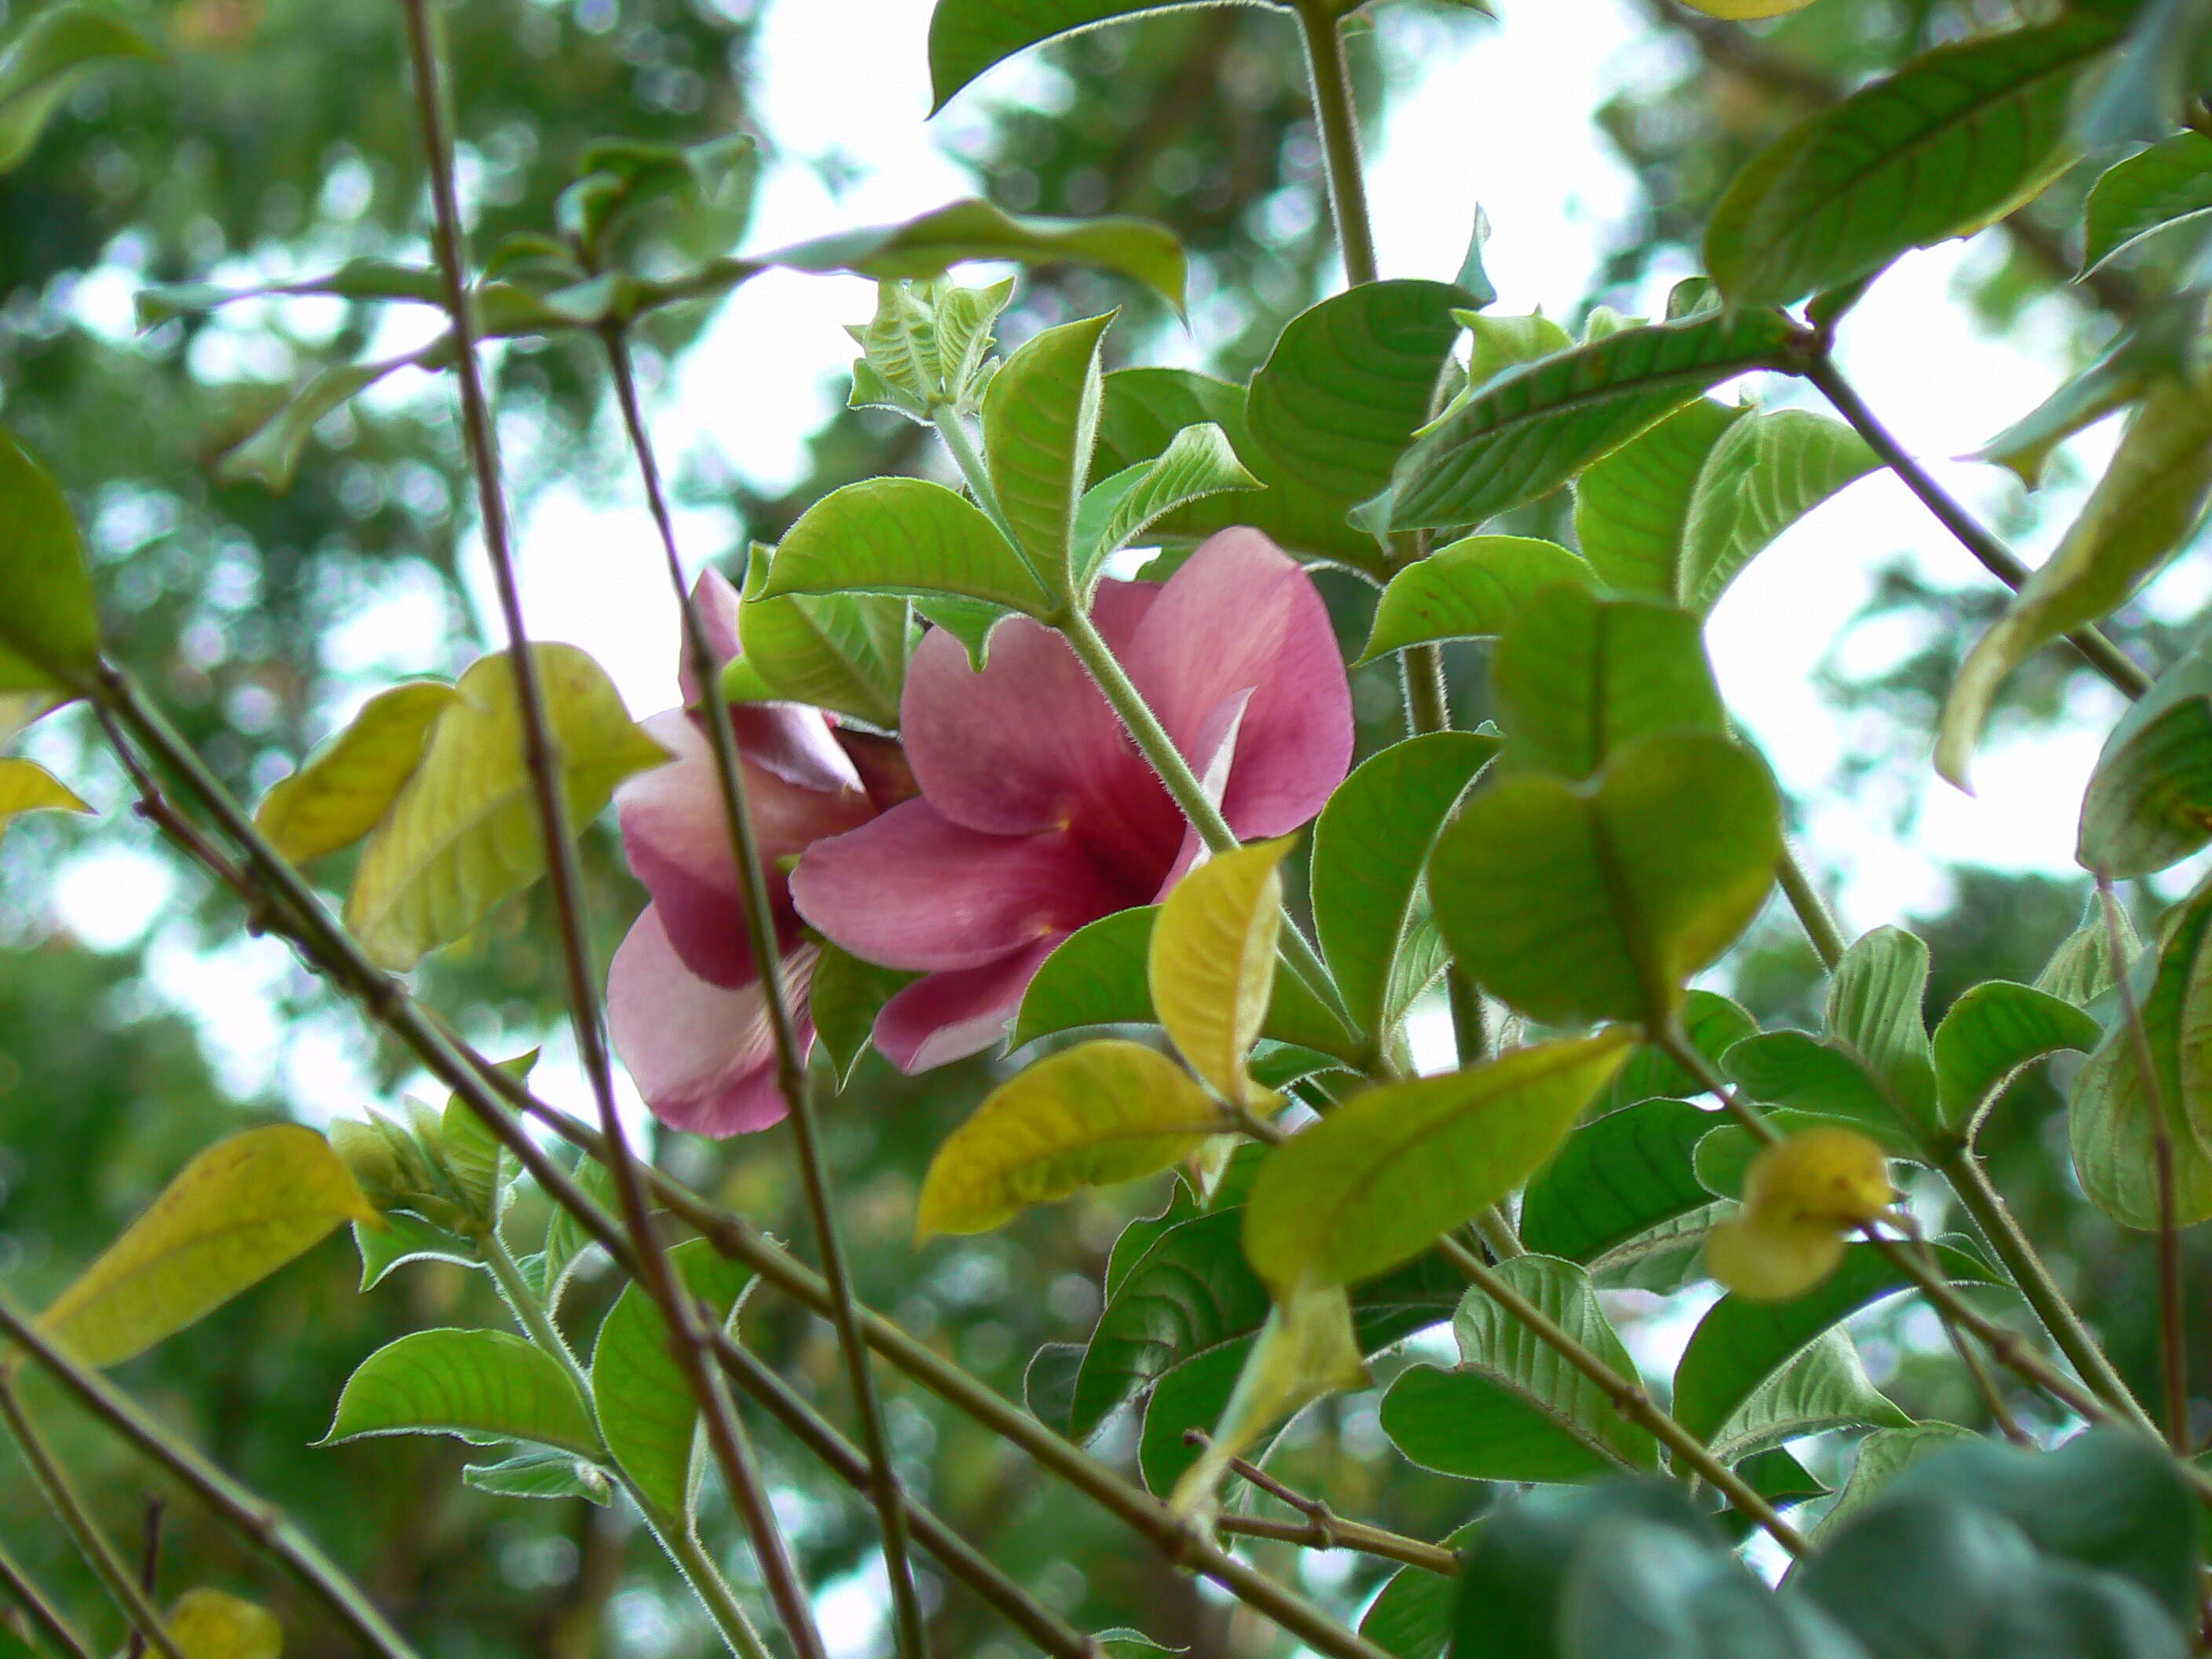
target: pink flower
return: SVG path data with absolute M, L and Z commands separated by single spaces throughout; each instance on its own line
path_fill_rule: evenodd
M 711 746 L 702 719 L 683 708 L 653 715 L 641 724 L 675 758 L 623 784 L 615 796 L 626 853 L 652 898 L 617 951 L 608 971 L 608 1011 L 614 1044 L 655 1115 L 672 1127 L 719 1137 L 768 1127 L 785 1115 L 759 975 L 747 940 L 743 901 Z M 836 730 L 820 711 L 787 703 L 732 708 L 751 814 L 763 846 L 785 983 L 804 1045 L 813 1042 L 805 1002 L 817 949 L 804 939 L 781 863 L 817 839 L 865 823 L 878 809 L 844 743 L 896 746 Z M 693 590 L 719 662 L 736 656 L 738 594 L 711 569 Z M 697 702 L 700 688 L 684 674 L 686 704 Z
M 1058 635 L 1018 617 L 994 633 L 988 669 L 975 673 L 955 639 L 935 630 L 922 639 L 909 668 L 902 703 L 902 740 L 921 795 L 807 848 L 792 883 L 799 913 L 821 933 L 867 961 L 927 973 L 885 1005 L 873 1027 L 877 1048 L 910 1073 L 979 1051 L 997 1039 L 1045 957 L 1075 928 L 1121 909 L 1155 902 L 1193 861 L 1200 843 L 1101 694 Z M 1354 735 L 1347 678 L 1323 602 L 1305 573 L 1256 530 L 1233 529 L 1212 537 L 1166 584 L 1103 582 L 1092 613 L 1097 628 L 1241 837 L 1284 835 L 1315 816 L 1347 771 Z

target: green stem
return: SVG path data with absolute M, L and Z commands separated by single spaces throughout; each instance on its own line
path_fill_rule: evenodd
M 723 1572 L 690 1525 L 680 1519 L 665 1522 L 641 1506 L 648 1529 L 678 1568 L 738 1659 L 774 1659 L 774 1656 L 754 1627 Z
M 495 1225 L 485 1230 L 475 1241 L 479 1259 L 486 1265 L 507 1307 L 533 1345 L 561 1365 L 576 1388 L 587 1408 L 596 1413 L 596 1398 L 590 1377 L 553 1320 L 543 1299 L 531 1289 Z
M 0 1547 L 0 1587 L 20 1605 L 27 1619 L 44 1633 L 49 1644 L 71 1659 L 95 1659 L 88 1643 L 59 1607 L 25 1571 L 4 1547 Z
M 186 1659 L 131 1571 L 83 1504 L 65 1473 L 24 1413 L 8 1369 L 0 1366 L 0 1413 L 39 1490 L 80 1554 L 101 1581 L 131 1626 L 167 1659 Z
M 2029 568 L 1951 496 L 1882 424 L 1841 373 L 1831 353 L 1822 349 L 1804 365 L 1803 373 L 1884 463 L 1982 565 L 2010 589 L 2020 590 L 2032 574 Z M 2149 677 L 2094 626 L 2085 626 L 2064 636 L 2081 655 L 2122 693 L 2132 699 L 2142 696 L 2150 685 Z
M 188 1445 L 183 1444 L 98 1373 L 82 1366 L 53 1345 L 32 1318 L 0 1291 L 0 1328 L 93 1414 L 181 1483 L 240 1536 L 280 1559 L 368 1650 L 387 1659 L 420 1659 L 411 1648 L 389 1625 L 358 1587 L 285 1516 L 234 1481 Z
M 1836 921 L 1802 862 L 1796 852 L 1785 840 L 1778 869 L 1779 884 L 1824 969 L 1833 972 L 1847 950 L 1847 943 Z
M 1409 731 L 1415 736 L 1449 730 L 1452 723 L 1441 647 L 1432 644 L 1406 647 L 1401 653 L 1401 681 L 1407 709 Z
M 1057 593 L 1060 584 L 1049 580 L 1030 561 L 1020 538 L 1003 508 L 984 456 L 963 415 L 951 406 L 940 404 L 931 410 L 932 425 L 969 487 L 970 496 L 1046 592 Z
M 805 1056 L 786 989 L 767 877 L 767 863 L 753 821 L 731 711 L 717 684 L 713 649 L 684 578 L 665 489 L 639 399 L 626 340 L 612 330 L 605 336 L 618 401 L 684 623 L 684 643 L 694 678 L 701 689 L 730 848 L 744 887 L 744 920 L 754 962 L 758 969 L 775 1055 L 777 1079 L 799 1155 L 802 1183 L 826 1279 L 837 1299 L 833 1323 L 871 1468 L 869 1495 L 877 1515 L 886 1572 L 892 1595 L 898 1650 L 903 1659 L 928 1659 L 926 1617 L 914 1579 L 903 1510 L 872 1368 L 853 1310 L 855 1297 L 805 1070 Z
M 2149 1431 L 2156 1427 L 2102 1349 L 2081 1321 L 1969 1146 L 1954 1144 L 1936 1155 L 1936 1166 L 2058 1348 L 2089 1386 L 2116 1411 Z
M 1326 0 L 1298 0 L 1296 9 L 1305 49 L 1310 92 L 1323 148 L 1331 203 L 1348 282 L 1355 286 L 1377 280 L 1378 270 L 1362 167 L 1357 114 L 1339 16 L 1341 8 Z

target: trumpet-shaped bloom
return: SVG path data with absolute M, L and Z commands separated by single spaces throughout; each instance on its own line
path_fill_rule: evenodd
M 650 717 L 641 724 L 675 758 L 623 784 L 615 795 L 626 854 L 652 898 L 615 954 L 607 979 L 610 1029 L 616 1047 L 654 1115 L 672 1127 L 720 1137 L 769 1127 L 785 1114 L 761 979 L 748 939 L 744 903 L 709 736 L 700 716 L 679 707 Z M 804 1045 L 813 1040 L 805 1000 L 817 954 L 793 910 L 782 863 L 819 837 L 851 830 L 878 811 L 842 735 L 818 710 L 784 703 L 732 708 L 753 823 L 761 843 L 785 985 Z M 711 570 L 702 577 L 694 596 L 719 662 L 736 656 L 736 592 Z M 684 674 L 686 701 L 696 702 L 700 688 Z
M 979 1050 L 998 1039 L 1043 959 L 1073 929 L 1120 909 L 1155 902 L 1196 857 L 1199 842 L 1100 692 L 1058 635 L 1017 617 L 994 633 L 988 667 L 975 672 L 957 641 L 939 631 L 924 637 L 913 658 L 901 703 L 903 747 L 921 793 L 847 832 L 812 842 L 799 862 L 791 889 L 800 914 L 821 933 L 867 961 L 926 973 L 885 1005 L 873 1027 L 876 1046 L 903 1070 L 916 1072 Z M 1165 584 L 1103 582 L 1092 613 L 1098 629 L 1240 837 L 1284 835 L 1316 814 L 1347 769 L 1354 736 L 1347 678 L 1324 605 L 1307 574 L 1259 532 L 1238 528 L 1210 538 Z

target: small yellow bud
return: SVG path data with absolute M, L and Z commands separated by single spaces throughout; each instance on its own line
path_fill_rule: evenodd
M 1874 1219 L 1890 1206 L 1894 1196 L 1885 1155 L 1879 1145 L 1860 1132 L 1839 1127 L 1819 1127 L 1799 1132 L 1762 1151 L 1752 1164 L 1745 1182 L 1746 1210 L 1772 1224 L 1821 1223 L 1835 1228 L 1855 1227 Z
M 1768 1221 L 1750 1212 L 1716 1224 L 1708 1234 L 1705 1248 L 1706 1264 L 1714 1279 L 1729 1291 L 1750 1301 L 1788 1301 L 1814 1288 L 1832 1273 L 1840 1261 L 1844 1248 L 1844 1237 L 1832 1225 Z
M 1804 9 L 1813 0 L 1681 0 L 1690 9 L 1714 17 L 1733 21 L 1753 20 L 1774 16 Z

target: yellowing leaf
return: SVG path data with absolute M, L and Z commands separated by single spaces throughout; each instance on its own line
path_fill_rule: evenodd
M 1127 1040 L 1104 1038 L 1049 1056 L 1000 1086 L 939 1149 L 924 1182 L 917 1214 L 917 1236 L 978 1233 L 1000 1226 L 1029 1204 L 1061 1199 L 1081 1187 L 1132 1180 L 1171 1166 L 1224 1127 L 1220 1109 L 1175 1063 L 1156 1050 Z
M 1279 841 L 1242 848 L 1200 865 L 1176 885 L 1161 906 L 1148 948 L 1148 981 L 1153 1006 L 1173 1042 L 1200 1077 L 1233 1103 L 1249 1103 L 1245 1062 L 1265 1018 L 1273 983 L 1282 898 L 1279 866 L 1290 842 Z
M 1176 1512 L 1186 1516 L 1209 1512 L 1216 1488 L 1231 1462 L 1279 1422 L 1327 1393 L 1364 1387 L 1369 1380 L 1352 1322 L 1348 1292 L 1340 1285 L 1304 1285 L 1278 1301 L 1262 1326 L 1204 1455 L 1177 1481 L 1170 1502 Z
M 1689 9 L 1718 18 L 1734 21 L 1763 19 L 1800 10 L 1812 3 L 1814 0 L 1680 0 Z
M 251 1130 L 228 1139 L 192 1158 L 155 1201 L 41 1316 L 46 1330 L 86 1364 L 104 1367 L 127 1359 L 193 1322 L 301 1255 L 345 1220 L 378 1221 L 350 1173 L 319 1133 L 289 1123 Z
M 255 814 L 256 823 L 281 854 L 296 864 L 349 845 L 374 829 L 418 764 L 437 717 L 458 699 L 453 686 L 428 681 L 398 685 L 368 700 L 348 726 L 267 793 Z
M 1741 1215 L 1716 1224 L 1708 1235 L 1705 1246 L 1706 1264 L 1714 1279 L 1732 1293 L 1753 1302 L 1789 1301 L 1813 1289 L 1832 1273 L 1842 1261 L 1846 1248 L 1844 1237 L 1834 1226 L 1773 1219 L 1748 1210 Z
M 437 720 L 421 761 L 367 844 L 346 906 L 346 921 L 370 956 L 382 967 L 404 971 L 430 951 L 466 935 L 500 902 L 526 888 L 544 872 L 545 859 L 531 781 L 524 758 L 524 731 L 509 657 L 501 653 L 472 665 L 453 689 L 456 698 Z M 578 828 L 601 811 L 623 779 L 665 760 L 665 751 L 632 722 L 604 671 L 584 652 L 564 645 L 534 646 L 549 723 L 562 755 L 570 825 Z
M 1351 1099 L 1269 1154 L 1256 1176 L 1245 1208 L 1244 1249 L 1250 1264 L 1280 1298 L 1306 1283 L 1352 1284 L 1409 1260 L 1444 1233 L 1504 1197 L 1542 1165 L 1582 1112 L 1626 1061 L 1635 1040 L 1631 1030 L 1614 1027 L 1595 1036 L 1513 1050 L 1486 1064 L 1445 1075 L 1376 1088 Z
M 217 1589 L 204 1587 L 192 1589 L 179 1597 L 165 1620 L 170 1636 L 187 1659 L 278 1659 L 283 1644 L 282 1627 L 273 1615 L 258 1605 Z
M 30 811 L 53 810 L 87 813 L 94 810 L 44 768 L 33 762 L 19 758 L 0 757 L 0 834 L 3 834 L 12 818 Z

